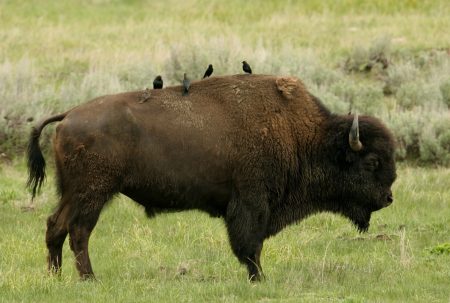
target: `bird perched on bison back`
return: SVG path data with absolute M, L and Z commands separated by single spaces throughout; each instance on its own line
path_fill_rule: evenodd
M 184 73 L 183 86 L 183 96 L 188 95 L 189 91 L 190 84 L 190 80 L 187 77 L 186 73 Z
M 209 65 L 203 77 L 203 79 L 207 77 L 210 77 L 213 72 L 213 68 L 212 64 L 209 64 Z
M 245 61 L 241 62 L 243 63 L 243 70 L 245 73 L 252 74 L 252 70 L 249 64 Z
M 162 89 L 163 87 L 163 81 L 161 76 L 159 75 L 154 79 L 153 84 L 153 88 L 156 89 Z

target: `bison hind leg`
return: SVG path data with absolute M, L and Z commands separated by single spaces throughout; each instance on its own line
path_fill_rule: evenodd
M 76 266 L 81 279 L 83 280 L 95 278 L 89 257 L 88 244 L 90 236 L 97 222 L 103 207 L 112 197 L 112 194 L 105 194 L 97 192 L 89 191 L 77 196 L 77 210 L 74 211 L 68 226 L 68 230 L 70 237 L 70 247 L 74 254 Z
M 100 154 L 86 149 L 85 145 L 80 143 L 73 147 L 71 141 L 67 141 L 55 139 L 55 149 L 57 169 L 58 188 L 62 196 L 60 207 L 61 211 L 64 215 L 61 224 L 55 224 L 59 227 L 64 226 L 64 238 L 68 232 L 70 247 L 75 256 L 75 263 L 80 276 L 83 279 L 94 277 L 88 251 L 88 244 L 89 238 L 97 222 L 104 205 L 118 192 L 121 185 L 123 173 L 121 162 L 109 156 L 105 155 L 107 148 L 103 147 L 104 151 Z M 63 233 L 52 227 L 54 219 L 49 219 L 49 244 L 60 243 Z M 50 249 L 51 260 L 55 259 Z M 95 144 L 91 149 L 98 148 Z
M 67 197 L 62 197 L 58 208 L 52 215 L 48 217 L 47 221 L 46 242 L 47 247 L 48 251 L 48 269 L 50 273 L 55 274 L 60 274 L 60 270 L 62 265 L 62 250 L 64 242 L 68 233 L 68 226 L 70 211 L 70 205 L 67 201 Z

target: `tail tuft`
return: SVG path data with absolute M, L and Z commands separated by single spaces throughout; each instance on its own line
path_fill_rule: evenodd
M 27 183 L 27 187 L 32 189 L 32 201 L 40 189 L 45 179 L 45 169 L 46 163 L 40 148 L 39 143 L 40 132 L 37 128 L 33 128 L 30 137 L 27 150 L 27 155 L 29 175 Z

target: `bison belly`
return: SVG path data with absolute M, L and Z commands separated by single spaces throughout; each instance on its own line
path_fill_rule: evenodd
M 221 217 L 225 215 L 228 202 L 231 196 L 231 187 L 230 182 L 225 182 L 221 184 L 174 184 L 171 182 L 164 182 L 161 184 L 153 184 L 142 187 L 130 187 L 124 188 L 121 192 L 138 203 L 144 206 L 147 214 L 149 217 L 161 212 L 169 212 L 193 209 L 198 209 L 206 212 L 212 216 L 217 217 Z

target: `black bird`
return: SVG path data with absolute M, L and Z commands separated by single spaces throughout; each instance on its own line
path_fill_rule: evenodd
M 153 84 L 153 88 L 156 89 L 162 89 L 163 87 L 163 81 L 161 76 L 159 75 L 154 79 Z
M 183 95 L 188 95 L 190 85 L 190 81 L 187 77 L 185 72 L 184 74 L 183 85 L 184 90 L 183 91 Z
M 207 77 L 210 77 L 213 72 L 213 68 L 212 64 L 209 64 L 209 65 L 206 71 L 205 72 L 203 79 Z
M 252 74 L 252 70 L 249 64 L 245 61 L 241 62 L 243 63 L 243 70 L 245 73 Z

